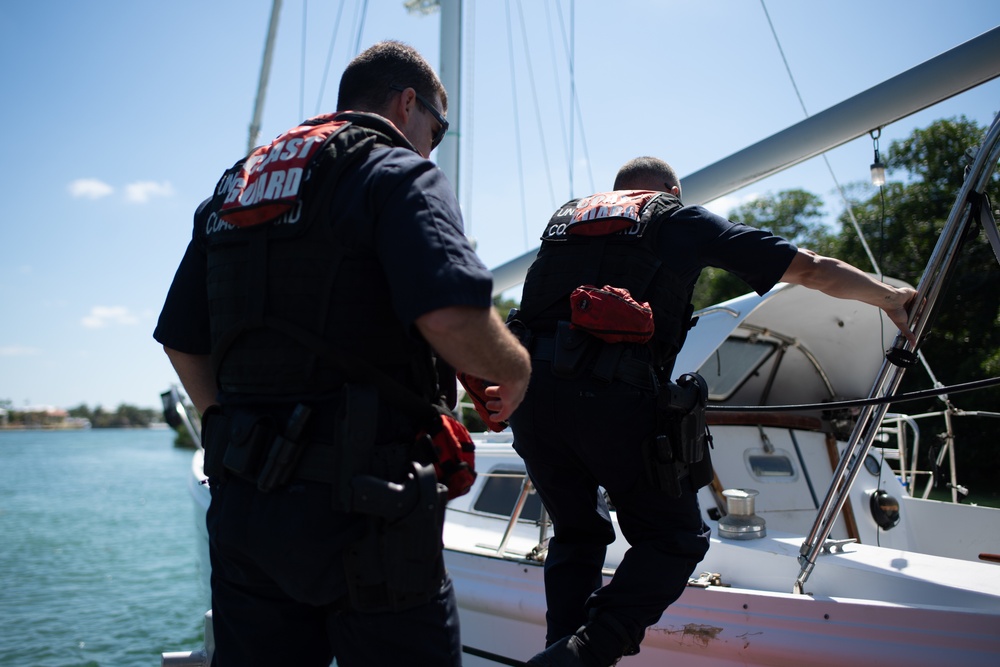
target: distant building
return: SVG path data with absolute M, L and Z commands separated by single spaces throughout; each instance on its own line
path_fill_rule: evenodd
M 52 406 L 27 406 L 21 409 L 15 410 L 0 409 L 0 428 L 55 429 L 71 429 L 90 428 L 91 424 L 89 419 L 70 417 L 65 409 Z

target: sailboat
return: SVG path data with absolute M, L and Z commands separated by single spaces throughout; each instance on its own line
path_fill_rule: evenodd
M 677 665 L 995 665 L 1000 658 L 1000 509 L 933 500 L 919 490 L 929 478 L 916 467 L 915 415 L 888 414 L 888 401 L 899 389 L 908 347 L 876 309 L 781 283 L 765 295 L 748 294 L 699 311 L 698 332 L 683 348 L 674 368 L 696 370 L 709 380 L 715 481 L 698 493 L 704 519 L 712 530 L 711 548 L 681 598 L 648 630 L 639 653 L 618 663 L 630 667 Z M 444 531 L 445 560 L 457 591 L 465 665 L 520 665 L 544 645 L 545 607 L 542 572 L 550 526 L 507 432 L 475 434 L 478 479 L 468 494 L 449 503 Z M 995 28 L 877 86 L 682 179 L 687 204 L 705 203 L 1000 75 L 1000 28 Z M 1000 115 L 982 142 L 917 290 L 927 306 L 910 319 L 918 338 L 925 332 L 972 226 L 979 223 L 1000 262 L 1000 232 L 978 204 L 1000 158 Z M 209 498 L 200 449 L 192 459 L 190 486 L 198 520 L 205 573 L 209 567 L 203 517 Z M 499 294 L 522 282 L 533 251 L 495 268 L 495 291 Z M 210 612 L 203 650 L 163 655 L 163 665 L 208 665 L 212 654 Z M 610 578 L 628 546 L 621 537 L 609 547 L 604 572 Z M 868 397 L 857 402 L 834 402 L 838 397 Z M 857 346 L 857 340 L 879 340 L 878 346 Z

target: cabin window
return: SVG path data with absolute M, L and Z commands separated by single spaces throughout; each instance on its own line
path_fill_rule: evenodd
M 698 371 L 708 384 L 710 401 L 726 401 L 771 355 L 777 346 L 773 343 L 752 339 L 734 338 L 730 337 L 706 361 Z
M 509 517 L 513 511 L 521 491 L 525 474 L 523 470 L 499 469 L 490 472 L 474 505 L 476 511 Z M 521 514 L 521 519 L 538 522 L 541 512 L 541 502 L 537 493 L 532 490 L 528 496 Z
M 797 474 L 789 454 L 782 450 L 775 450 L 769 453 L 762 449 L 748 450 L 745 454 L 745 460 L 750 471 L 754 478 L 763 482 L 791 482 L 797 478 Z

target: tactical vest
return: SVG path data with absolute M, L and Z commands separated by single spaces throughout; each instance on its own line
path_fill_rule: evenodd
M 558 321 L 570 319 L 570 293 L 581 284 L 608 285 L 627 289 L 637 301 L 649 303 L 653 311 L 655 330 L 650 345 L 657 366 L 669 363 L 680 349 L 689 326 L 691 313 L 691 289 L 663 262 L 658 253 L 656 239 L 672 213 L 682 205 L 673 195 L 650 191 L 615 191 L 570 201 L 557 210 L 549 221 L 541 238 L 542 245 L 526 276 L 518 318 L 536 335 L 544 336 L 554 332 Z
M 362 357 L 379 368 L 404 378 L 422 394 L 432 396 L 433 373 L 430 347 L 410 337 L 392 312 L 389 289 L 370 241 L 371 225 L 356 230 L 338 222 L 333 199 L 362 193 L 338 193 L 341 174 L 362 162 L 375 146 L 413 148 L 389 122 L 372 114 L 346 112 L 315 117 L 251 153 L 224 174 L 199 220 L 207 240 L 209 305 L 213 363 L 220 388 L 225 392 L 273 395 L 324 392 L 338 389 L 344 378 L 322 354 L 323 346 Z

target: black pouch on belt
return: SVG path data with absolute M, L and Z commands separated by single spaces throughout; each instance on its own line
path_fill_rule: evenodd
M 262 458 L 268 451 L 277 433 L 273 419 L 269 417 L 262 417 L 252 413 L 245 412 L 232 415 L 229 419 L 229 442 L 225 452 L 223 462 L 226 469 L 241 478 L 256 482 Z
M 579 377 L 586 369 L 596 347 L 597 339 L 580 329 L 572 329 L 569 321 L 559 321 L 557 325 L 551 370 L 554 375 L 561 378 L 571 379 Z
M 224 476 L 224 470 L 223 459 L 229 439 L 229 419 L 222 413 L 221 406 L 213 405 L 206 410 L 201 419 L 202 428 L 201 435 L 201 440 L 204 451 L 204 460 L 203 469 L 206 476 L 210 478 L 220 478 Z

